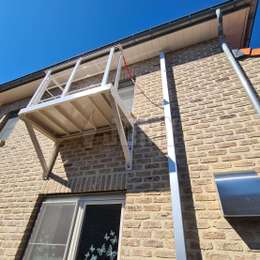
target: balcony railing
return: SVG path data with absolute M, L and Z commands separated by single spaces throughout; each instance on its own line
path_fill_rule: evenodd
M 119 82 L 121 74 L 123 59 L 123 51 L 114 47 L 110 49 L 105 68 L 99 82 L 91 83 L 79 88 L 74 86 L 76 82 L 83 82 L 91 77 L 82 77 L 82 73 L 81 66 L 86 66 L 84 62 L 83 58 L 79 58 L 75 63 L 66 81 L 61 82 L 57 80 L 56 73 L 51 70 L 47 71 L 45 76 L 26 108 L 22 109 L 19 114 L 20 118 L 24 120 L 39 158 L 44 171 L 44 177 L 46 179 L 56 159 L 60 143 L 68 139 L 75 138 L 83 135 L 94 134 L 100 132 L 109 131 L 115 128 L 118 132 L 121 144 L 126 161 L 126 167 L 130 170 L 132 163 L 132 147 L 133 139 L 134 119 L 131 113 L 127 111 L 118 93 Z M 33 129 L 36 129 L 54 141 L 55 145 L 53 155 L 48 166 L 45 160 L 35 133 Z M 92 61 L 91 66 L 100 67 Z M 115 69 L 114 78 L 110 70 Z M 76 73 L 80 71 L 80 77 L 76 77 Z M 132 133 L 130 136 L 125 133 Z M 91 78 L 100 78 L 97 76 Z

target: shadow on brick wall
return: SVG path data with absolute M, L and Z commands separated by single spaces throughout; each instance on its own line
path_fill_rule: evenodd
M 34 223 L 35 225 L 36 218 L 39 212 L 40 208 L 43 198 L 41 195 L 39 195 L 35 203 L 33 208 L 29 219 L 22 237 L 20 241 L 20 243 L 14 259 L 15 260 L 21 260 L 23 255 L 25 252 L 26 247 L 33 229 Z
M 116 132 L 98 134 L 91 137 L 85 137 L 69 141 L 63 144 L 60 151 L 61 158 L 65 171 L 55 168 L 50 175 L 46 186 L 49 194 L 59 193 L 60 195 L 68 193 L 109 192 L 126 190 L 130 193 L 169 192 L 169 182 L 168 167 L 166 151 L 166 138 L 164 128 L 164 120 L 162 108 L 156 116 L 137 121 L 134 154 L 134 169 L 131 171 L 125 171 L 125 163 L 121 147 Z M 200 249 L 198 231 L 195 214 L 193 198 L 192 197 L 190 180 L 180 116 L 173 75 L 170 70 L 169 77 L 171 90 L 172 112 L 174 123 L 176 146 L 176 152 L 178 169 L 180 176 L 180 182 L 186 243 L 189 259 L 194 259 L 198 260 L 202 258 Z M 15 259 L 20 259 L 21 253 L 31 232 L 39 206 L 39 201 L 37 201 L 27 225 L 24 235 Z M 153 65 L 153 71 L 158 70 L 158 65 Z
M 181 118 L 179 108 L 177 95 L 176 88 L 174 80 L 174 75 L 171 66 L 167 66 L 168 68 L 167 73 L 170 92 L 170 96 L 171 108 L 173 122 L 174 136 L 176 148 L 176 152 L 177 166 L 180 178 L 179 180 L 180 184 L 181 199 L 182 201 L 183 217 L 185 232 L 186 245 L 187 249 L 188 259 L 202 259 L 198 231 L 193 197 L 192 196 L 191 183 L 188 165 L 187 161 L 187 157 L 184 139 Z
M 50 174 L 47 186 L 48 193 L 58 193 L 61 195 L 67 193 L 105 192 L 126 190 L 127 192 L 132 193 L 168 192 L 170 191 L 166 150 L 166 140 L 164 131 L 158 132 L 158 129 L 163 129 L 164 125 L 164 116 L 151 116 L 151 118 L 144 119 L 137 122 L 134 152 L 134 169 L 131 171 L 125 171 L 125 163 L 121 147 L 116 132 L 100 134 L 90 137 L 81 138 L 69 141 L 63 144 L 60 152 L 61 158 L 65 171 L 56 169 Z M 173 73 L 170 68 L 168 72 L 168 78 L 171 92 L 170 95 L 172 107 L 172 113 L 176 146 L 177 165 L 180 176 L 180 183 L 186 243 L 188 255 L 188 259 L 194 259 L 198 260 L 202 259 L 194 202 L 191 187 L 191 182 L 187 159 L 181 119 Z M 260 249 L 260 233 L 259 231 L 260 223 L 259 219 L 253 219 L 251 217 L 249 222 L 248 219 L 228 219 L 230 224 L 248 246 L 251 249 Z M 174 54 L 174 65 L 178 65 L 207 57 L 216 54 L 220 52 L 217 42 L 209 54 L 207 45 L 197 45 L 195 49 L 182 50 Z M 29 220 L 24 234 L 15 259 L 21 259 L 21 253 L 28 240 L 40 203 L 40 197 L 36 203 Z M 146 102 L 151 102 L 150 88 L 148 93 L 140 93 L 146 98 L 144 102 L 144 111 L 151 108 L 151 115 L 157 108 L 151 106 L 157 104 L 151 104 L 146 106 Z M 153 71 L 158 71 L 158 60 L 145 71 L 140 72 L 142 75 L 151 73 Z M 159 114 L 163 115 L 162 109 Z
M 260 222 L 259 217 L 235 217 L 233 218 L 227 218 L 227 220 L 232 227 L 246 244 L 250 250 L 260 250 Z

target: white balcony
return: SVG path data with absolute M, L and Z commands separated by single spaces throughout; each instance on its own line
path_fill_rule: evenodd
M 80 136 L 98 133 L 115 129 L 118 131 L 123 151 L 126 161 L 126 167 L 130 170 L 132 163 L 132 151 L 134 120 L 132 113 L 128 111 L 120 97 L 118 89 L 123 60 L 123 55 L 122 50 L 118 50 L 115 54 L 115 48 L 111 48 L 107 61 L 103 66 L 101 64 L 97 65 L 92 61 L 88 65 L 80 58 L 75 62 L 74 66 L 69 72 L 69 76 L 64 74 L 54 73 L 50 70 L 46 72 L 46 75 L 30 101 L 27 107 L 20 111 L 19 116 L 25 123 L 44 171 L 44 178 L 47 178 L 48 174 L 51 170 L 57 156 L 58 150 L 60 143 L 68 139 L 75 138 Z M 33 129 L 36 129 L 54 141 L 55 145 L 53 155 L 48 166 L 45 160 L 35 133 Z M 77 83 L 85 81 L 88 82 L 88 79 L 95 79 L 100 77 L 92 75 L 100 75 L 101 68 L 104 68 L 103 75 L 99 82 L 92 84 L 88 84 L 84 83 L 84 87 L 77 87 Z M 114 77 L 111 77 L 111 69 L 115 69 Z M 92 72 L 85 76 L 88 67 Z M 67 80 L 63 80 L 67 77 Z

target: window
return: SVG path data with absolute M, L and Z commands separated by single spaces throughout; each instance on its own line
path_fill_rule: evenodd
M 69 232 L 76 203 L 70 202 L 53 203 L 50 201 L 45 201 L 42 205 L 32 234 L 26 250 L 25 259 L 33 259 L 38 260 L 49 259 L 54 260 L 63 259 L 68 242 Z
M 119 230 L 121 210 L 121 205 L 113 204 L 109 205 L 86 205 L 85 211 L 85 215 L 83 220 L 83 224 L 81 232 L 80 237 L 77 255 L 76 259 L 91 259 L 97 257 L 100 259 L 116 259 L 117 257 Z
M 24 260 L 41 260 L 45 259 L 56 260 L 68 259 L 83 260 L 118 260 L 119 258 L 120 224 L 122 216 L 123 202 L 123 197 L 114 195 L 109 197 L 101 196 L 92 196 L 79 198 L 63 199 L 49 199 L 43 202 L 24 255 Z
M 216 184 L 224 216 L 229 217 L 239 217 L 260 216 L 260 176 L 257 176 L 255 172 L 238 172 L 236 173 L 219 174 L 215 176 Z
M 134 86 L 132 81 L 130 80 L 123 80 L 125 81 L 120 81 L 119 86 L 119 90 L 118 88 L 119 95 L 123 101 L 126 108 L 128 112 L 131 112 L 132 110 L 133 105 L 134 91 Z
M 0 146 L 3 146 L 11 133 L 13 130 L 19 118 L 18 117 L 18 111 L 15 111 L 8 113 L 4 118 L 2 122 L 0 124 Z

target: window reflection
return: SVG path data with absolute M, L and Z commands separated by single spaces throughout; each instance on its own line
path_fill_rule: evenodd
M 119 205 L 87 205 L 86 208 L 80 240 L 77 258 L 75 259 L 80 260 L 117 260 L 118 243 L 121 209 L 121 204 Z

